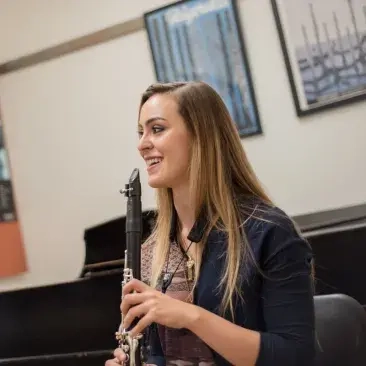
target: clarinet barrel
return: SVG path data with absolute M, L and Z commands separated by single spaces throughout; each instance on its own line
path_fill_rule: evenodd
M 126 229 L 126 245 L 123 276 L 122 287 L 134 278 L 141 280 L 141 252 L 142 228 L 141 186 L 140 178 L 138 169 L 134 169 L 129 179 L 129 183 L 125 185 L 125 189 L 121 191 L 127 198 Z M 141 334 L 132 338 L 128 333 L 129 329 L 123 329 L 123 316 L 122 316 L 120 328 L 116 334 L 116 338 L 119 343 L 119 347 L 123 350 L 127 357 L 124 365 L 129 366 L 142 366 L 142 347 L 143 335 Z M 134 322 L 131 327 L 135 324 Z

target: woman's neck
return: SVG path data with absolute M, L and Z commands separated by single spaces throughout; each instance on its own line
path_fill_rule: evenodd
M 179 233 L 183 241 L 182 245 L 187 246 L 187 237 L 191 230 L 196 220 L 195 210 L 194 205 L 193 199 L 190 197 L 188 187 L 181 187 L 181 188 L 173 190 L 173 197 L 175 209 L 177 213 L 178 217 L 179 227 Z

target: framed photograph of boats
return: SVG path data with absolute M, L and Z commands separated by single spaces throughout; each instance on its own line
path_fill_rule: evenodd
M 366 98 L 366 0 L 271 0 L 275 19 L 297 112 L 299 116 L 313 112 Z
M 241 137 L 245 137 L 262 133 L 261 123 L 259 117 L 249 64 L 238 14 L 238 8 L 235 0 L 182 0 L 144 14 L 144 20 L 155 69 L 157 82 L 187 81 L 198 80 L 203 81 L 210 85 L 220 94 L 229 110 Z

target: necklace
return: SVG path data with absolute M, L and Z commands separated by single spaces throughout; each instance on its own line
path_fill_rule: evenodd
M 188 259 L 186 263 L 187 271 L 187 277 L 188 281 L 193 281 L 194 277 L 194 267 L 195 263 L 191 256 L 187 253 L 186 254 L 188 258 Z
M 185 263 L 187 274 L 187 280 L 189 281 L 193 281 L 194 279 L 194 270 L 195 262 L 191 255 L 189 255 L 189 250 L 192 244 L 192 240 L 186 249 L 184 251 L 182 243 L 183 241 L 181 237 L 179 239 L 177 236 L 176 241 L 180 248 L 183 254 L 183 256 L 186 256 L 187 258 L 186 265 Z
M 180 261 L 173 272 L 169 272 L 167 271 L 170 254 L 170 248 L 169 251 L 168 256 L 168 260 L 166 264 L 166 270 L 164 275 L 163 273 L 162 284 L 162 292 L 165 293 L 167 289 L 170 285 L 175 274 L 185 257 L 187 256 L 189 259 L 187 262 L 187 269 L 189 268 L 188 263 L 189 261 L 190 265 L 190 275 L 192 279 L 191 282 L 193 279 L 193 272 L 194 260 L 189 257 L 188 252 L 188 251 L 191 246 L 193 242 L 192 240 L 185 251 L 184 252 L 181 246 L 177 242 L 177 244 L 183 252 L 183 253 L 182 257 Z

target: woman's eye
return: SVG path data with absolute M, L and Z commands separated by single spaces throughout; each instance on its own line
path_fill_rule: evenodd
M 165 129 L 162 127 L 154 126 L 152 129 L 153 133 L 158 133 L 163 131 Z

